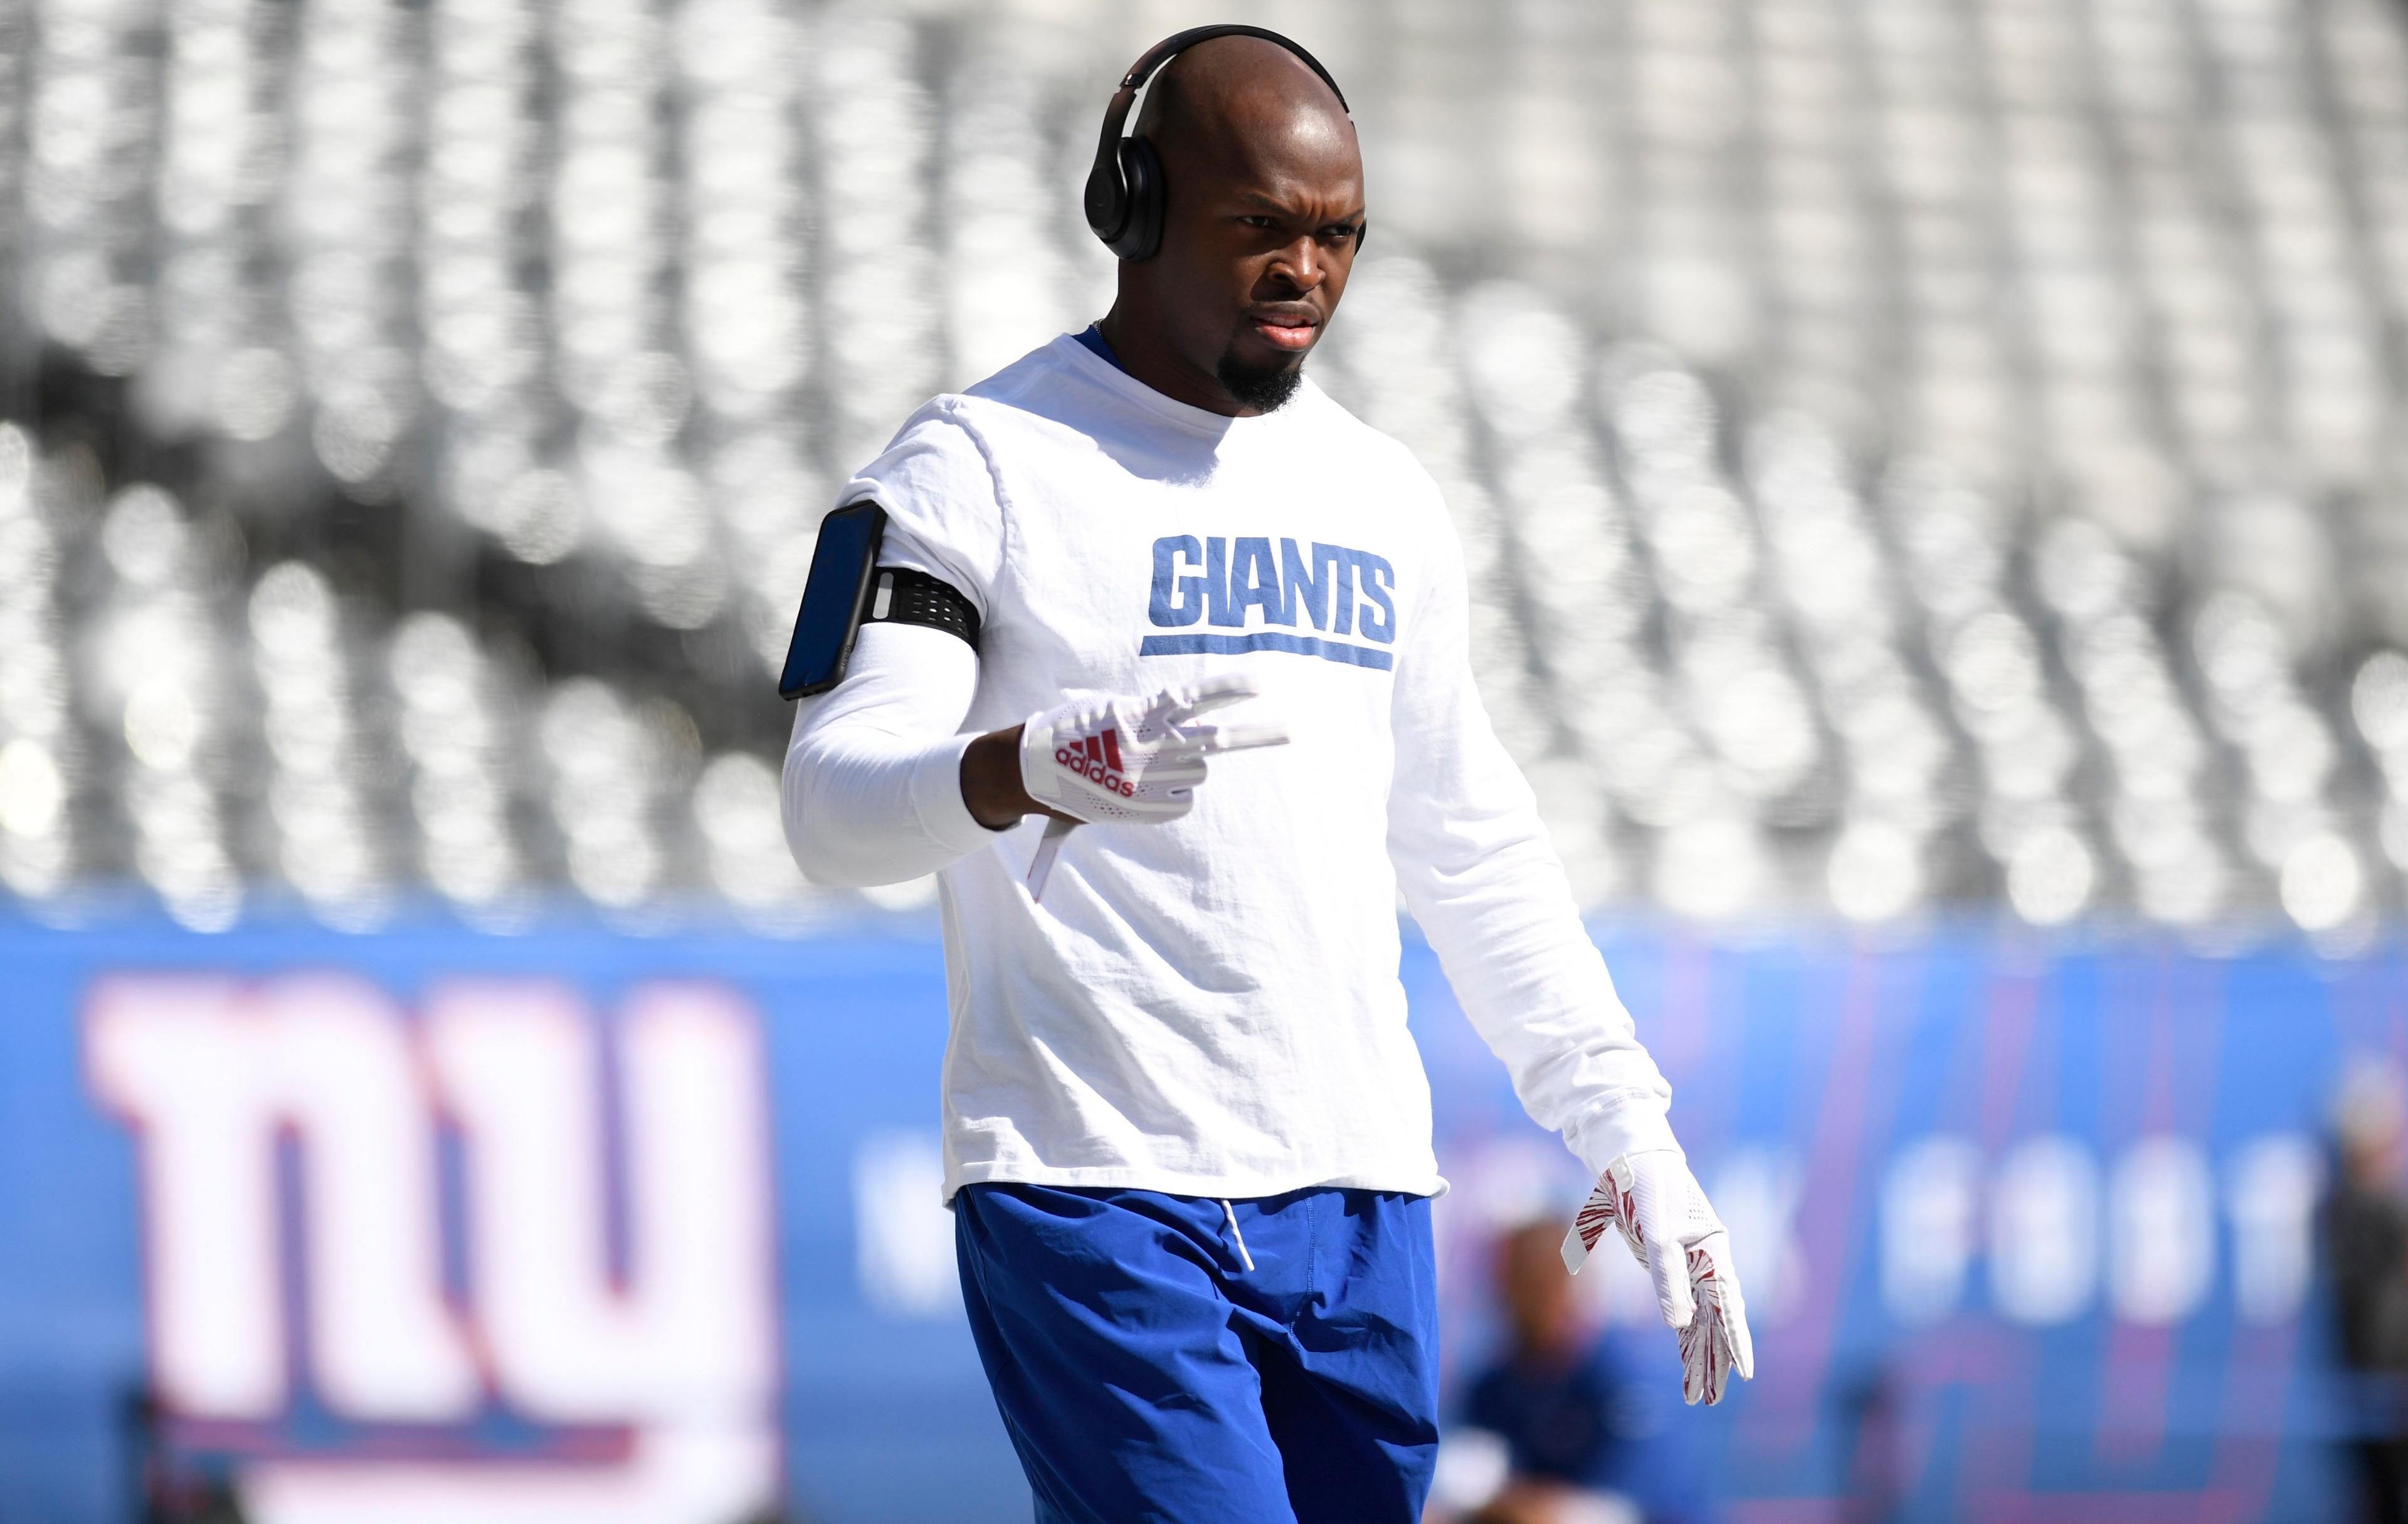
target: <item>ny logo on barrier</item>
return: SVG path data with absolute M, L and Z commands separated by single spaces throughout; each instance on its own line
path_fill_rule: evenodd
M 84 1022 L 91 1085 L 139 1137 L 152 1384 L 173 1420 L 242 1456 L 244 1501 L 261 1524 L 499 1524 L 573 1517 L 582 1524 L 723 1524 L 769 1502 L 779 1480 L 775 1303 L 767 1131 L 757 1022 L 739 996 L 713 985 L 656 983 L 628 994 L 605 1048 L 602 1025 L 572 989 L 545 980 L 462 980 L 434 987 L 413 1021 L 379 987 L 350 976 L 308 974 L 255 982 L 199 976 L 116 976 L 95 986 Z

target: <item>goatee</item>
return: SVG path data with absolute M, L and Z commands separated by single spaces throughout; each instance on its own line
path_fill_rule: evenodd
M 1223 354 L 1216 367 L 1216 377 L 1230 396 L 1241 406 L 1266 414 L 1279 409 L 1292 398 L 1301 382 L 1301 358 L 1273 366 L 1262 367 L 1248 365 L 1240 362 L 1232 350 Z

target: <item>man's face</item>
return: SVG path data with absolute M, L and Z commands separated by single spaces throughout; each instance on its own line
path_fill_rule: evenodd
M 1342 293 L 1364 222 L 1363 178 L 1351 127 L 1340 117 L 1305 115 L 1190 148 L 1168 144 L 1162 154 L 1168 195 L 1162 249 L 1147 271 L 1182 360 L 1216 378 L 1243 406 L 1263 412 L 1278 406 L 1293 392 L 1303 358 L 1319 339 Z
M 1566 1346 L 1577 1336 L 1581 1315 L 1572 1282 L 1561 1261 L 1557 1235 L 1551 1225 L 1532 1225 L 1516 1231 L 1498 1242 L 1497 1263 L 1497 1290 L 1505 1314 L 1520 1344 L 1527 1350 L 1551 1349 Z

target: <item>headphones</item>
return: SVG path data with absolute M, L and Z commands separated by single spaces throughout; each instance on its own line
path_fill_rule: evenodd
M 1107 107 L 1096 155 L 1083 192 L 1083 210 L 1090 228 L 1120 260 L 1142 261 L 1158 252 L 1163 230 L 1165 197 L 1161 165 L 1154 146 L 1141 135 L 1122 136 L 1139 90 L 1166 63 L 1188 48 L 1217 37 L 1238 36 L 1258 37 L 1280 46 L 1312 68 L 1350 113 L 1342 93 L 1326 68 L 1303 47 L 1278 33 L 1251 25 L 1217 24 L 1183 30 L 1149 50 L 1127 71 Z

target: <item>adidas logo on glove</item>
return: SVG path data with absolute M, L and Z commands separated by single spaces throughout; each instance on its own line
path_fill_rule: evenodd
M 1032 798 L 1054 813 L 1084 822 L 1157 822 L 1183 817 L 1194 807 L 1194 788 L 1207 777 L 1206 756 L 1216 752 L 1285 744 L 1289 734 L 1281 724 L 1228 725 L 1203 720 L 1204 715 L 1256 695 L 1250 679 L 1233 675 L 1165 690 L 1149 697 L 1103 697 L 1076 700 L 1025 721 L 1021 752 L 1023 782 Z
M 1126 776 L 1120 751 L 1118 728 L 1057 747 L 1054 755 L 1057 764 L 1068 768 L 1087 781 L 1126 798 L 1134 797 L 1135 786 Z
M 1075 701 L 1028 719 L 1023 725 L 1020 756 L 1024 786 L 1034 801 L 1070 821 L 1159 823 L 1183 817 L 1194 807 L 1194 788 L 1206 778 L 1208 753 L 1287 744 L 1286 727 L 1276 723 L 1233 726 L 1201 722 L 1200 716 L 1256 695 L 1254 686 L 1244 677 L 1231 676 L 1165 690 L 1148 698 L 1131 697 Z M 1068 824 L 1058 819 L 1049 823 L 1026 879 L 1032 897 L 1039 896 Z

